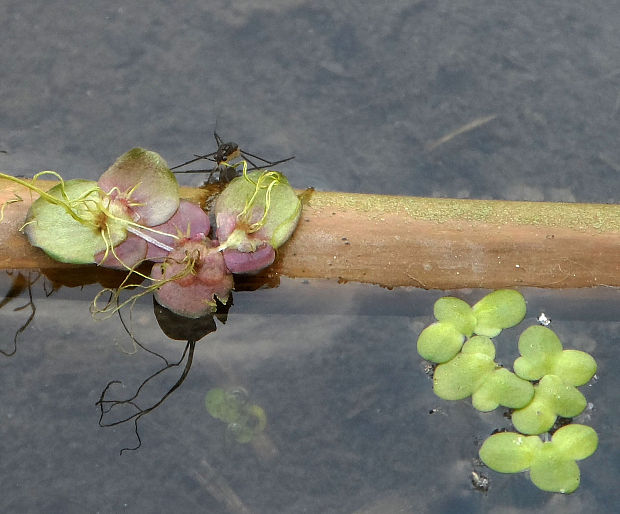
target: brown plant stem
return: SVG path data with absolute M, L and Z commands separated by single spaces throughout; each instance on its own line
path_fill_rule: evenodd
M 279 250 L 276 261 L 268 272 L 294 277 L 324 278 L 380 284 L 387 287 L 410 286 L 438 289 L 478 287 L 487 288 L 526 286 L 557 288 L 591 287 L 599 285 L 620 286 L 620 205 L 449 199 L 354 194 L 333 192 L 312 192 L 306 194 L 300 222 L 291 240 Z M 36 196 L 20 186 L 0 179 L 0 205 L 14 198 L 17 192 L 23 201 L 6 205 L 0 229 L 0 268 L 54 268 L 71 266 L 54 262 L 38 249 L 32 247 L 19 231 L 31 202 Z M 202 189 L 182 188 L 182 197 L 204 204 L 213 193 Z M 39 185 L 51 186 L 53 182 L 38 181 Z

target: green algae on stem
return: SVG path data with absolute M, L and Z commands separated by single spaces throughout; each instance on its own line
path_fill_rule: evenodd
M 341 208 L 367 214 L 373 219 L 380 219 L 386 215 L 394 214 L 413 219 L 430 221 L 441 224 L 453 221 L 481 223 L 504 226 L 529 226 L 570 229 L 579 231 L 592 230 L 602 233 L 620 231 L 620 206 L 612 204 L 597 204 L 468 199 L 412 197 L 405 196 L 316 192 L 310 197 L 309 206 L 319 209 Z

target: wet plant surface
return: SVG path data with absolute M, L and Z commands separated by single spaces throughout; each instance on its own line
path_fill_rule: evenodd
M 30 176 L 41 170 L 54 169 L 67 178 L 94 179 L 128 148 L 139 146 L 156 150 L 172 165 L 216 151 L 212 130 L 269 160 L 297 156 L 280 167 L 294 187 L 376 193 L 525 200 L 617 202 L 620 195 L 618 132 L 618 6 L 612 2 L 461 2 L 444 1 L 362 2 L 211 2 L 178 8 L 167 2 L 109 2 L 93 7 L 80 2 L 3 2 L 1 126 L 0 171 Z M 0 349 L 15 355 L 0 355 L 0 450 L 3 455 L 1 512 L 245 512 L 361 512 L 472 512 L 505 510 L 573 513 L 606 510 L 620 501 L 617 485 L 620 475 L 617 398 L 620 320 L 618 292 L 607 287 L 592 291 L 522 291 L 528 303 L 525 323 L 533 324 L 544 311 L 565 348 L 585 350 L 596 358 L 598 380 L 582 389 L 590 405 L 575 421 L 594 427 L 600 437 L 597 453 L 580 463 L 581 485 L 573 495 L 550 494 L 536 489 L 525 475 L 500 475 L 476 461 L 481 443 L 497 428 L 511 429 L 502 409 L 481 414 L 468 402 L 437 399 L 415 344 L 420 331 L 433 321 L 432 303 L 449 293 L 473 305 L 489 291 L 386 290 L 371 286 L 283 280 L 279 288 L 235 293 L 227 321 L 195 344 L 191 369 L 182 385 L 139 423 L 142 448 L 119 455 L 120 449 L 137 445 L 132 423 L 100 429 L 97 403 L 108 381 L 122 381 L 114 394 L 127 399 L 162 366 L 162 359 L 143 350 L 127 355 L 135 347 L 117 317 L 94 323 L 87 308 L 101 286 L 57 289 L 41 276 L 30 290 L 22 285 L 37 278 L 27 274 L 0 309 Z M 207 413 L 204 396 L 213 388 L 242 389 L 265 411 L 266 427 L 249 442 L 240 445 L 224 423 Z M 140 298 L 127 322 L 137 340 L 172 363 L 180 361 L 187 343 L 164 337 L 155 319 L 151 298 Z M 181 377 L 178 366 L 159 375 L 141 390 L 141 408 L 156 404 Z M 520 329 L 506 329 L 498 336 L 496 362 L 513 363 Z M 1 279 L 3 297 L 15 283 L 15 275 Z M 200 184 L 208 177 L 186 175 L 184 184 Z

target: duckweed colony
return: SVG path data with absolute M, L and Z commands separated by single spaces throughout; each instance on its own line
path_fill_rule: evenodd
M 523 296 L 515 290 L 498 290 L 486 296 L 472 307 L 460 299 L 445 296 L 435 303 L 434 312 L 437 321 L 422 331 L 417 342 L 418 353 L 425 359 L 438 364 L 433 375 L 433 391 L 444 400 L 457 400 L 471 397 L 473 408 L 486 412 L 502 406 L 512 409 L 512 422 L 517 432 L 503 432 L 492 435 L 482 444 L 479 453 L 481 459 L 489 468 L 502 473 L 514 473 L 529 470 L 530 479 L 540 489 L 551 492 L 570 493 L 579 488 L 580 472 L 576 461 L 589 457 L 597 449 L 598 437 L 592 427 L 576 424 L 569 424 L 550 434 L 558 417 L 572 418 L 580 414 L 586 406 L 586 399 L 577 387 L 586 384 L 596 373 L 596 363 L 590 354 L 575 350 L 565 350 L 556 334 L 548 328 L 538 325 L 527 328 L 519 337 L 518 348 L 521 356 L 515 360 L 512 372 L 495 363 L 495 346 L 491 338 L 496 337 L 502 330 L 517 325 L 525 318 L 526 306 Z

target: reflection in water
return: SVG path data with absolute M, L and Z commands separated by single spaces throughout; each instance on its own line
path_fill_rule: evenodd
M 26 304 L 12 309 L 16 312 L 30 308 L 30 313 L 26 320 L 16 331 L 13 338 L 13 348 L 8 350 L 0 349 L 0 353 L 8 357 L 13 356 L 17 351 L 17 342 L 19 337 L 34 319 L 36 312 L 36 307 L 32 295 L 32 285 L 36 283 L 42 275 L 38 272 L 29 272 L 25 274 L 21 272 L 15 272 L 7 271 L 7 276 L 13 276 L 10 287 L 0 303 L 0 309 L 4 307 L 17 297 L 21 296 L 26 290 L 28 295 L 28 300 Z M 46 295 L 49 296 L 51 292 L 48 294 L 46 289 Z
M 265 429 L 267 421 L 265 413 L 261 406 L 250 403 L 249 396 L 245 388 L 235 388 L 228 390 L 213 388 L 207 392 L 204 405 L 211 416 L 227 424 L 227 437 L 231 437 L 238 443 L 245 444 L 250 442 Z
M 138 430 L 138 422 L 141 417 L 151 412 L 161 405 L 185 380 L 192 365 L 195 346 L 195 342 L 188 341 L 181 357 L 178 362 L 168 363 L 162 368 L 144 380 L 133 395 L 129 398 L 123 399 L 107 399 L 111 387 L 115 385 L 122 387 L 123 385 L 122 381 L 116 380 L 110 381 L 103 390 L 99 399 L 96 404 L 100 407 L 100 412 L 99 425 L 102 427 L 113 427 L 133 420 L 135 433 L 138 441 L 136 447 L 127 447 L 120 450 L 121 455 L 126 450 L 136 450 L 141 447 L 142 442 Z M 138 398 L 143 388 L 153 379 L 169 369 L 180 366 L 186 360 L 181 376 L 167 392 L 157 401 L 149 407 L 145 408 L 141 408 L 138 404 Z M 104 417 L 112 413 L 113 410 L 121 406 L 128 406 L 135 412 L 116 421 L 104 421 Z
M 217 329 L 216 318 L 222 324 L 226 323 L 229 310 L 233 303 L 232 294 L 225 305 L 217 301 L 217 310 L 213 313 L 194 319 L 178 315 L 160 305 L 153 299 L 154 314 L 160 328 L 169 339 L 187 342 L 178 360 L 169 359 L 150 348 L 135 337 L 131 325 L 131 309 L 129 309 L 129 323 L 125 319 L 121 309 L 116 311 L 121 325 L 133 344 L 133 348 L 123 352 L 129 354 L 141 350 L 162 361 L 159 369 L 143 380 L 132 395 L 124 398 L 115 396 L 116 390 L 125 386 L 121 380 L 109 380 L 96 403 L 100 411 L 99 426 L 110 427 L 133 422 L 137 443 L 134 447 L 123 448 L 121 452 L 138 449 L 141 445 L 138 424 L 140 419 L 160 406 L 183 384 L 192 366 L 196 343 Z M 25 273 L 17 271 L 6 271 L 11 284 L 0 303 L 0 310 L 19 297 L 26 295 L 26 303 L 14 308 L 14 312 L 30 309 L 30 313 L 14 334 L 12 348 L 0 348 L 0 353 L 6 356 L 13 356 L 17 351 L 17 340 L 35 318 L 36 308 L 31 287 L 43 277 L 45 280 L 42 287 L 47 298 L 63 286 L 74 287 L 97 282 L 109 290 L 129 281 L 124 272 L 89 266 L 68 271 L 62 268 Z M 231 433 L 237 441 L 248 442 L 258 433 L 262 431 L 265 425 L 264 411 L 259 406 L 246 404 L 244 408 L 239 410 L 240 415 L 228 421 Z M 176 368 L 181 370 L 180 375 L 165 393 L 145 407 L 140 406 L 148 386 L 156 382 L 170 370 Z M 239 281 L 238 289 L 247 290 L 277 286 L 279 279 L 267 276 L 263 277 L 255 276 Z M 140 276 L 135 276 L 137 285 L 141 280 Z
M 62 287 L 80 287 L 97 282 L 107 288 L 117 287 L 125 280 L 126 273 L 93 266 L 73 268 L 70 273 L 66 268 L 43 269 L 35 271 L 6 270 L 5 274 L 10 279 L 10 286 L 0 303 L 0 310 L 16 299 L 27 293 L 27 300 L 25 304 L 13 309 L 15 312 L 30 309 L 30 313 L 22 324 L 16 331 L 13 338 L 13 349 L 6 349 L 0 348 L 0 353 L 6 356 L 11 356 L 16 353 L 19 336 L 25 331 L 35 318 L 36 312 L 36 305 L 33 299 L 32 288 L 43 276 L 44 281 L 42 287 L 45 297 L 48 298 Z
M 446 479 L 447 488 L 452 487 L 465 498 L 471 498 L 463 488 L 476 487 L 478 492 L 483 492 L 485 469 L 475 464 L 473 470 L 478 476 L 473 475 L 470 457 L 474 455 L 479 444 L 469 444 L 463 458 L 454 457 L 467 441 L 453 436 L 456 425 L 461 434 L 471 434 L 469 423 L 473 423 L 474 433 L 487 435 L 489 430 L 497 425 L 497 418 L 477 424 L 467 417 L 469 410 L 462 404 L 451 407 L 428 396 L 433 393 L 422 371 L 411 373 L 411 364 L 401 350 L 413 343 L 400 337 L 409 321 L 402 312 L 415 311 L 430 312 L 430 294 L 417 291 L 388 291 L 353 284 L 339 288 L 333 283 L 330 289 L 321 289 L 321 296 L 308 293 L 314 283 L 301 285 L 301 281 L 291 282 L 284 278 L 282 290 L 237 296 L 235 327 L 228 326 L 208 340 L 208 352 L 192 354 L 196 349 L 187 343 L 173 348 L 171 353 L 155 344 L 161 338 L 138 331 L 138 324 L 153 322 L 149 312 L 142 320 L 138 315 L 147 304 L 141 303 L 134 313 L 135 335 L 144 345 L 145 352 L 156 350 L 167 356 L 167 360 L 155 353 L 142 355 L 153 367 L 137 374 L 130 359 L 125 358 L 127 373 L 118 372 L 95 379 L 95 395 L 89 403 L 95 403 L 103 386 L 112 378 L 120 378 L 130 389 L 120 390 L 121 382 L 110 382 L 101 398 L 107 404 L 98 406 L 102 411 L 102 424 L 110 424 L 129 418 L 123 431 L 133 440 L 118 444 L 115 432 L 101 431 L 99 437 L 111 436 L 114 442 L 103 445 L 102 452 L 124 446 L 139 447 L 141 434 L 146 446 L 157 441 L 150 429 L 158 430 L 158 425 L 154 417 L 147 419 L 147 426 L 138 426 L 138 419 L 144 415 L 160 405 L 184 382 L 183 394 L 174 394 L 174 401 L 184 411 L 177 427 L 174 417 L 159 428 L 164 441 L 174 429 L 185 434 L 182 442 L 170 444 L 171 451 L 178 451 L 177 444 L 187 445 L 184 455 L 196 456 L 184 469 L 214 497 L 220 499 L 225 493 L 234 498 L 232 488 L 226 489 L 226 480 L 235 485 L 236 492 L 254 508 L 261 503 L 259 498 L 247 490 L 247 481 L 253 479 L 253 469 L 245 475 L 233 468 L 240 463 L 253 463 L 256 455 L 255 440 L 249 446 L 229 448 L 219 444 L 225 429 L 213 430 L 213 423 L 197 423 L 191 410 L 197 403 L 190 405 L 192 382 L 204 372 L 207 389 L 218 386 L 229 392 L 228 385 L 242 383 L 257 396 L 242 404 L 260 403 L 268 411 L 270 428 L 255 439 L 268 437 L 276 442 L 279 452 L 276 459 L 261 459 L 261 477 L 255 481 L 267 484 L 265 495 L 277 493 L 277 487 L 299 483 L 301 491 L 336 484 L 327 494 L 337 495 L 335 489 L 350 486 L 350 481 L 338 478 L 347 474 L 357 481 L 361 476 L 360 468 L 368 463 L 368 482 L 380 482 L 379 472 L 386 475 L 385 482 L 395 483 L 394 490 L 407 496 L 412 477 L 419 477 L 418 469 L 425 469 L 417 491 L 428 485 L 425 476 L 432 476 L 434 482 Z M 185 341 L 198 340 L 217 324 L 213 318 L 196 321 L 198 327 L 191 333 L 185 332 L 189 320 L 167 322 L 168 313 L 156 306 L 156 316 L 168 337 Z M 536 316 L 544 309 L 557 321 L 562 319 L 559 303 L 568 313 L 569 293 L 552 292 L 556 299 L 553 303 L 543 294 L 530 292 L 529 310 Z M 223 359 L 219 351 L 240 356 L 237 361 L 226 369 L 247 374 L 240 380 L 236 377 L 217 381 L 210 367 Z M 301 344 L 318 346 L 322 340 L 329 340 L 334 351 L 314 350 L 310 358 L 296 359 Z M 586 303 L 600 316 L 612 316 L 610 306 L 617 310 L 617 302 Z M 145 453 L 143 449 L 137 461 L 166 458 L 166 444 Z M 45 319 L 46 309 L 37 299 L 43 280 L 33 288 L 33 296 L 38 308 L 35 323 Z M 273 343 L 284 334 L 290 352 L 272 351 Z M 22 291 L 23 300 L 3 301 L 6 312 L 14 305 L 20 306 L 28 300 L 26 289 Z M 243 341 L 251 326 L 259 329 L 259 340 Z M 57 417 L 58 421 L 46 421 L 47 427 L 75 421 L 66 415 Z M 42 374 L 40 379 L 54 385 L 67 383 L 68 374 L 58 376 L 58 381 L 51 381 Z M 182 381 L 189 376 L 189 366 L 194 363 L 205 365 L 206 369 L 196 369 L 189 382 Z M 125 455 L 119 462 L 111 458 L 112 466 L 126 466 L 134 457 Z M 177 407 L 168 402 L 155 418 L 163 417 Z M 343 301 L 339 294 L 358 295 L 351 305 Z M 82 422 L 83 430 L 92 430 L 96 417 Z M 345 311 L 354 323 L 342 323 L 342 318 L 334 315 Z M 233 426 L 226 435 L 234 444 L 237 427 Z M 428 316 L 416 321 L 416 331 L 429 321 Z M 21 413 L 26 410 L 20 397 L 14 410 Z M 502 479 L 494 475 L 495 490 L 501 489 Z M 31 390 L 40 395 L 40 383 L 34 381 Z M 324 327 L 329 327 L 332 322 L 336 329 L 326 337 Z M 422 415 L 434 406 L 442 406 L 432 415 Z M 159 374 L 140 383 L 142 379 L 160 368 Z M 76 331 L 87 333 L 89 328 L 74 325 Z M 255 357 L 263 352 L 263 363 L 258 366 Z M 261 345 L 270 345 L 269 358 L 264 357 L 267 352 Z M 310 318 L 316 325 L 317 329 L 308 329 Z M 376 462 L 390 462 L 387 467 L 376 466 Z M 583 293 L 573 298 L 574 306 L 580 297 L 583 303 Z M 269 324 L 284 327 L 268 331 Z M 41 436 L 38 432 L 31 442 L 41 441 Z M 93 391 L 91 379 L 84 390 Z M 133 330 L 125 312 L 129 334 Z M 108 328 L 113 324 L 118 332 L 122 326 L 107 322 Z M 95 364 L 105 369 L 109 361 Z M 131 382 L 133 374 L 140 377 L 135 384 Z M 288 469 L 299 474 L 290 479 Z M 437 495 L 430 494 L 428 501 L 436 501 Z M 445 466 L 435 466 L 436 461 L 449 463 Z M 250 366 L 257 371 L 254 375 L 246 370 Z M 372 316 L 379 304 L 381 309 L 378 315 Z M 102 331 L 97 330 L 94 337 L 100 339 Z M 351 317 L 352 308 L 361 315 Z M 436 447 L 429 443 L 433 438 L 438 441 Z M 55 377 L 59 370 L 50 367 Z M 244 306 L 244 298 L 253 298 Z M 485 494 L 475 494 L 486 501 Z M 155 400 L 148 392 L 159 395 Z M 162 390 L 150 391 L 160 385 Z M 132 421 L 136 435 L 131 432 Z M 380 512 L 391 512 L 388 507 Z M 352 488 L 355 493 L 362 489 Z M 71 365 L 76 366 L 72 356 Z
M 145 345 L 137 340 L 125 323 L 119 311 L 119 316 L 124 327 L 136 346 L 164 361 L 162 367 L 143 381 L 131 397 L 123 399 L 111 398 L 113 387 L 123 388 L 123 382 L 119 380 L 112 380 L 104 388 L 96 404 L 100 409 L 99 426 L 104 427 L 112 427 L 133 421 L 135 434 L 137 439 L 137 445 L 133 447 L 127 447 L 120 450 L 121 455 L 125 450 L 137 450 L 142 444 L 138 429 L 138 423 L 140 419 L 162 405 L 183 383 L 186 379 L 192 366 L 196 342 L 216 330 L 215 316 L 224 324 L 232 302 L 232 297 L 226 305 L 219 304 L 216 313 L 206 315 L 201 318 L 189 319 L 178 315 L 161 306 L 154 300 L 154 312 L 159 325 L 162 330 L 170 339 L 187 341 L 181 356 L 177 362 L 171 362 L 160 354 L 151 350 Z M 144 408 L 139 405 L 139 401 L 142 391 L 150 382 L 172 368 L 182 368 L 181 375 L 166 393 L 148 407 Z M 118 412 L 125 413 L 128 409 L 130 414 L 120 414 L 119 419 L 113 416 Z M 113 418 L 111 422 L 107 420 Z
M 62 287 L 82 287 L 89 284 L 98 283 L 107 288 L 117 288 L 122 282 L 127 280 L 126 273 L 121 271 L 107 269 L 94 266 L 86 266 L 73 269 L 69 272 L 66 268 L 55 268 L 32 271 L 6 270 L 5 274 L 10 279 L 10 286 L 0 303 L 0 310 L 25 293 L 27 294 L 27 301 L 24 305 L 14 308 L 14 312 L 30 309 L 30 313 L 22 325 L 15 331 L 12 350 L 0 348 L 0 353 L 6 356 L 11 356 L 16 353 L 19 336 L 25 331 L 35 318 L 36 312 L 36 305 L 33 299 L 32 288 L 43 276 L 44 280 L 42 288 L 47 299 Z M 121 317 L 121 321 L 124 327 L 124 322 Z

